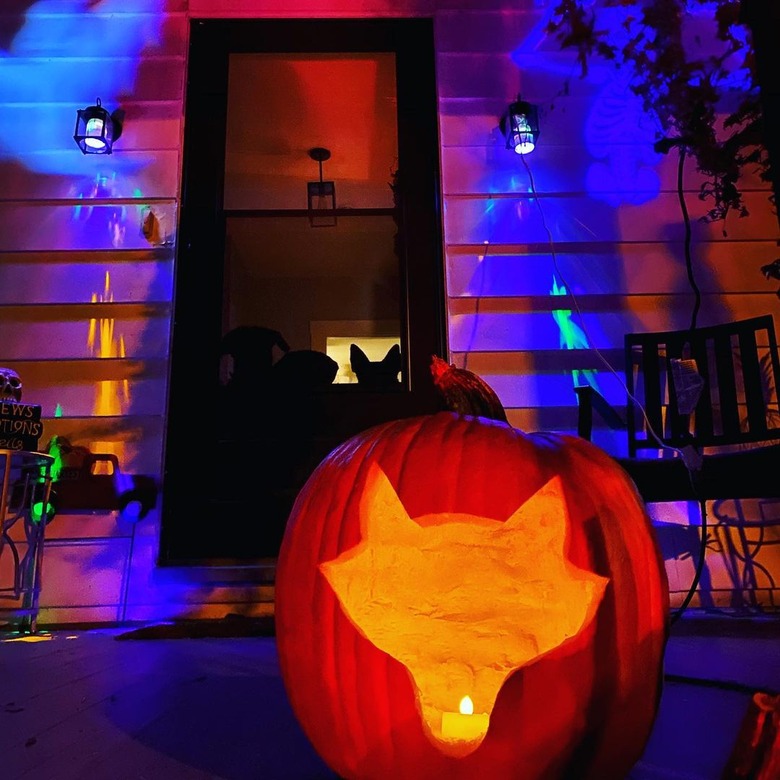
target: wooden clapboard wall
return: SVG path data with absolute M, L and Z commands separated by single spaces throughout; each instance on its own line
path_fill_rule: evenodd
M 577 430 L 572 393 L 572 371 L 597 370 L 606 395 L 619 406 L 625 398 L 595 349 L 622 375 L 622 340 L 624 332 L 688 327 L 695 298 L 684 267 L 684 228 L 677 193 L 677 156 L 653 156 L 647 138 L 630 131 L 642 118 L 625 89 L 614 83 L 615 76 L 602 71 L 582 80 L 571 58 L 543 37 L 544 11 L 536 4 L 499 3 L 438 11 L 440 104 L 450 342 L 453 360 L 481 374 L 497 389 L 515 425 L 524 429 Z M 697 199 L 701 178 L 689 160 L 684 179 L 686 203 L 691 215 L 695 274 L 702 296 L 699 325 L 779 310 L 773 285 L 758 270 L 777 256 L 778 224 L 768 202 L 769 188 L 756 179 L 743 183 L 751 218 L 707 225 L 699 221 L 708 206 Z M 541 143 L 526 161 L 502 148 L 495 120 L 517 93 L 540 107 Z M 552 295 L 554 280 L 575 295 Z M 564 319 L 578 326 L 567 335 Z M 559 95 L 568 76 L 569 95 Z
M 75 5 L 56 1 L 45 3 L 15 3 L 0 9 L 0 33 L 6 50 L 0 92 L 0 180 L 0 364 L 16 368 L 24 381 L 24 398 L 43 406 L 44 430 L 41 448 L 55 435 L 97 453 L 116 454 L 123 472 L 161 476 L 172 303 L 187 32 L 186 6 L 156 1 Z M 125 617 L 125 604 L 134 578 L 145 583 L 153 566 L 157 533 L 155 512 L 136 524 L 120 519 L 115 511 L 58 515 L 48 528 L 43 570 L 42 622 L 116 621 Z M 121 136 L 111 156 L 82 156 L 72 139 L 77 109 L 93 104 L 98 96 L 110 112 L 121 107 L 125 114 Z M 146 236 L 141 227 L 151 211 L 158 218 L 158 234 Z
M 547 4 L 500 3 L 437 5 L 438 57 L 450 359 L 484 377 L 498 392 L 512 424 L 522 429 L 576 432 L 577 409 L 572 386 L 588 377 L 618 409 L 625 408 L 622 345 L 625 332 L 689 327 L 695 299 L 685 268 L 684 228 L 677 190 L 677 157 L 653 155 L 650 134 L 641 132 L 643 118 L 616 72 L 591 68 L 591 78 L 581 79 L 571 58 L 543 36 Z M 708 206 L 697 198 L 701 179 L 688 160 L 684 177 L 685 200 L 691 220 L 694 273 L 701 295 L 698 326 L 777 311 L 776 283 L 765 280 L 759 268 L 777 257 L 778 222 L 770 206 L 768 186 L 755 178 L 741 182 L 751 218 L 729 220 L 726 225 L 700 222 Z M 780 558 L 771 529 L 739 528 L 742 520 L 773 523 L 777 510 L 760 502 L 717 502 L 707 508 L 713 530 L 696 605 L 738 607 L 746 603 L 777 607 Z M 650 506 L 667 566 L 673 605 L 679 605 L 687 595 L 699 555 L 699 507 L 676 504 Z M 516 94 L 539 106 L 541 133 L 538 148 L 524 160 L 504 149 L 495 121 Z M 626 434 L 613 433 L 597 418 L 594 440 L 611 452 L 625 454 Z
M 251 0 L 105 0 L 85 8 L 52 0 L 0 9 L 0 43 L 9 54 L 0 64 L 0 304 L 0 364 L 17 369 L 25 382 L 25 400 L 43 405 L 46 439 L 56 434 L 97 451 L 116 453 L 125 471 L 162 477 L 166 400 L 189 19 L 203 17 L 431 16 L 435 19 L 450 360 L 482 375 L 496 388 L 515 426 L 525 429 L 575 430 L 576 411 L 572 371 L 596 370 L 604 393 L 619 403 L 619 388 L 604 369 L 602 357 L 618 370 L 624 331 L 687 326 L 693 299 L 685 274 L 674 159 L 648 160 L 646 145 L 625 141 L 625 122 L 637 122 L 623 91 L 609 87 L 610 80 L 571 80 L 569 96 L 560 97 L 565 77 L 575 73 L 571 59 L 543 37 L 545 5 L 526 0 L 279 2 Z M 154 512 L 134 525 L 108 513 L 58 516 L 49 528 L 42 599 L 44 624 L 261 613 L 272 608 L 272 589 L 264 583 L 230 583 L 230 574 L 163 570 L 156 566 L 159 516 Z M 700 224 L 695 171 L 685 177 L 702 302 L 699 324 L 776 310 L 775 287 L 757 269 L 776 257 L 778 230 L 762 185 L 749 181 L 750 220 L 732 221 L 725 237 L 721 226 Z M 81 157 L 71 138 L 76 111 L 113 87 L 126 114 L 121 138 L 111 158 Z M 539 147 L 526 163 L 505 149 L 497 131 L 499 116 L 518 93 L 540 106 L 542 133 Z M 608 110 L 597 140 L 584 135 L 598 103 Z M 151 210 L 160 220 L 160 235 L 148 239 L 141 226 Z M 660 176 L 658 190 L 646 199 L 649 171 Z M 613 190 L 596 199 L 592 188 L 608 178 Z
M 677 157 L 653 156 L 648 139 L 636 130 L 643 119 L 614 72 L 592 72 L 589 79 L 580 79 L 571 59 L 543 36 L 545 3 L 437 4 L 438 58 L 450 359 L 482 375 L 498 392 L 513 425 L 521 429 L 576 432 L 575 382 L 592 381 L 618 409 L 625 406 L 625 393 L 613 370 L 622 378 L 624 332 L 681 328 L 690 326 L 695 298 L 685 269 L 684 229 L 677 191 Z M 697 197 L 701 180 L 690 160 L 684 175 L 685 199 L 691 218 L 693 264 L 701 298 L 698 325 L 778 311 L 775 282 L 767 281 L 758 269 L 777 255 L 778 222 L 770 207 L 768 187 L 755 178 L 741 182 L 751 218 L 707 225 L 698 220 L 707 208 Z M 775 525 L 761 530 L 759 522 L 776 523 L 777 509 L 761 502 L 717 502 L 708 506 L 711 541 L 694 606 L 739 607 L 746 604 L 777 608 L 780 566 Z M 649 506 L 666 563 L 673 606 L 684 602 L 699 556 L 699 507 L 682 504 Z M 505 150 L 496 130 L 497 118 L 516 94 L 540 106 L 541 143 L 525 161 Z M 625 453 L 625 435 L 613 433 L 597 418 L 593 439 L 611 452 Z M 559 94 L 568 76 L 568 95 Z

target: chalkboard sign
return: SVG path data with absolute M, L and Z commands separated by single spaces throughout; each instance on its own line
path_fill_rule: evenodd
M 43 430 L 43 424 L 41 420 L 41 406 L 11 401 L 0 401 L 0 449 L 37 451 Z

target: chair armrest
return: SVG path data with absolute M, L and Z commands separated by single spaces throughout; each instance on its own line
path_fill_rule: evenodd
M 623 430 L 627 427 L 625 422 L 618 413 L 601 394 L 590 385 L 581 385 L 574 388 L 578 401 L 578 419 L 577 432 L 580 437 L 590 441 L 592 436 L 593 418 L 593 410 L 595 409 L 610 428 L 617 430 Z

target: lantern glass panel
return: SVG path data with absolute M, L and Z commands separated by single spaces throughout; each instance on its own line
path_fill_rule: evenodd
M 93 117 L 86 122 L 85 139 L 86 145 L 95 148 L 101 148 L 106 145 L 103 137 L 104 127 L 104 123 L 102 119 L 97 117 Z
M 513 115 L 513 126 L 512 139 L 514 151 L 519 154 L 525 154 L 533 151 L 535 146 L 534 135 L 529 124 L 526 114 Z

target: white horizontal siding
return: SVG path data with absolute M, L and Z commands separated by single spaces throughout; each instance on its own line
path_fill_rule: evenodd
M 621 372 L 623 334 L 628 330 L 688 327 L 692 301 L 685 271 L 674 154 L 647 162 L 647 144 L 622 142 L 618 131 L 608 140 L 635 169 L 648 166 L 657 178 L 657 189 L 623 181 L 602 193 L 613 205 L 588 193 L 587 172 L 604 161 L 587 146 L 585 130 L 603 83 L 579 78 L 571 56 L 541 34 L 545 10 L 535 3 L 504 0 L 305 1 L 280 4 L 269 0 L 165 0 L 166 15 L 93 9 L 75 14 L 71 0 L 53 0 L 29 8 L 30 20 L 56 30 L 63 41 L 70 32 L 121 42 L 123 30 L 146 30 L 143 51 L 104 50 L 100 57 L 75 58 L 63 47 L 42 52 L 31 35 L 20 36 L 1 75 L 10 78 L 0 105 L 0 124 L 28 117 L 27 150 L 16 167 L 5 166 L 0 205 L 0 364 L 18 368 L 29 388 L 29 400 L 44 405 L 44 433 L 123 449 L 122 466 L 130 473 L 161 475 L 175 246 L 151 247 L 140 228 L 149 207 L 165 222 L 165 239 L 175 239 L 179 198 L 188 27 L 190 18 L 433 17 L 436 41 L 450 359 L 480 374 L 498 391 L 512 424 L 524 430 L 575 430 L 577 413 L 571 371 L 594 370 L 603 391 L 620 406 L 620 387 L 603 364 L 602 357 Z M 46 554 L 42 622 L 221 616 L 230 611 L 267 615 L 274 592 L 266 586 L 211 586 L 156 569 L 160 519 L 155 511 L 131 529 L 112 515 L 55 517 Z M 776 310 L 775 283 L 762 278 L 759 268 L 777 257 L 778 224 L 768 207 L 766 186 L 751 177 L 743 182 L 751 217 L 721 226 L 697 221 L 706 206 L 696 198 L 701 179 L 688 161 L 684 184 L 692 221 L 695 268 L 703 296 L 700 324 Z M 71 138 L 76 108 L 91 104 L 103 86 L 73 76 L 88 68 L 123 74 L 127 85 L 117 106 L 125 111 L 123 133 L 110 160 L 78 155 Z M 505 149 L 497 130 L 499 117 L 517 94 L 540 105 L 541 143 L 526 167 Z M 98 228 L 107 208 L 123 210 L 123 236 L 119 247 L 108 231 L 83 229 L 87 211 L 80 203 L 98 176 L 121 170 L 121 187 L 96 193 Z M 90 319 L 109 318 L 124 344 L 125 358 L 98 359 L 87 343 Z M 131 402 L 119 416 L 94 411 L 96 382 L 127 383 Z M 585 348 L 565 350 L 553 313 L 562 310 L 588 336 Z M 90 304 L 92 293 L 101 293 L 105 272 L 110 272 L 113 303 Z M 675 571 L 672 593 L 683 593 L 693 572 L 668 563 Z M 12 77 L 39 71 L 40 88 L 33 96 Z M 550 301 L 550 285 L 557 274 L 575 296 Z M 610 446 L 619 441 L 597 423 L 596 440 Z M 69 170 L 55 174 L 53 161 L 68 159 Z M 0 12 L 0 30 L 17 20 Z

